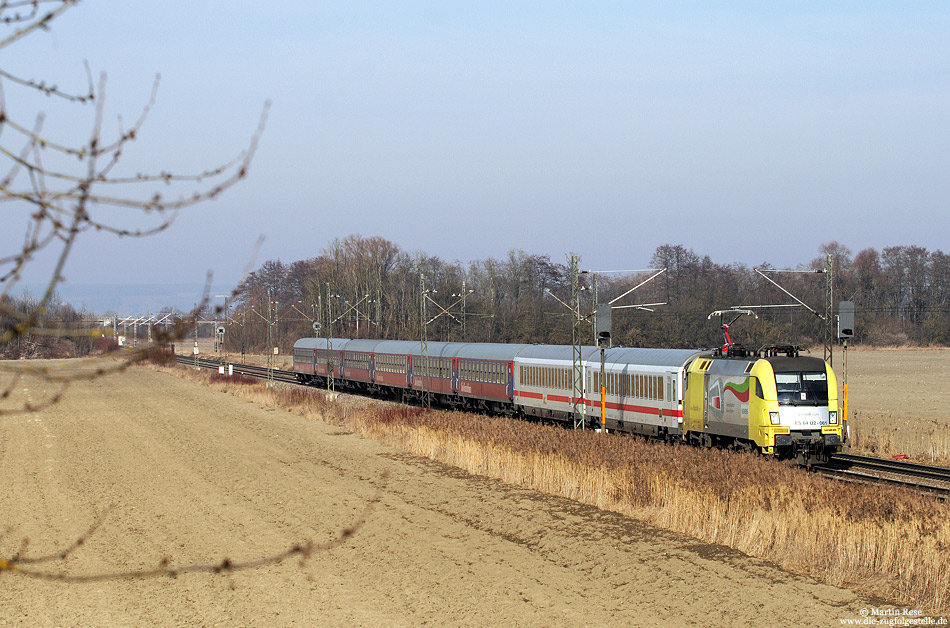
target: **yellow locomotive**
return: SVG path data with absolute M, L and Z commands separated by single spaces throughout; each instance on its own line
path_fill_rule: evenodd
M 838 411 L 837 382 L 833 371 L 821 358 L 800 356 L 797 347 L 768 347 L 752 352 L 728 344 L 711 356 L 695 359 L 688 369 L 684 394 L 683 437 L 691 442 L 704 445 L 737 446 L 782 458 L 796 458 L 802 463 L 827 460 L 829 455 L 840 451 L 842 442 L 842 418 Z

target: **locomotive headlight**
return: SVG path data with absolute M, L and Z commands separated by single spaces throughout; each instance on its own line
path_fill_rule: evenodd
M 771 412 L 769 413 L 770 423 L 773 425 L 779 425 L 780 421 L 779 413 L 777 412 Z
M 829 411 L 829 423 L 833 425 L 837 424 L 837 412 L 835 411 Z

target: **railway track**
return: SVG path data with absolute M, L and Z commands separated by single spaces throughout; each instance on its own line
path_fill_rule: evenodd
M 950 496 L 950 468 L 925 465 L 904 461 L 886 459 L 842 453 L 834 455 L 828 463 L 812 466 L 816 472 L 849 482 L 901 485 L 946 499 Z
M 176 355 L 176 360 L 179 364 L 195 366 L 201 368 L 218 369 L 222 367 L 232 369 L 234 374 L 238 374 L 257 378 L 294 384 L 298 383 L 295 372 L 247 364 L 240 364 L 214 359 L 191 357 L 184 355 Z
M 846 454 L 835 454 L 829 462 L 810 467 L 815 471 L 824 475 L 848 482 L 871 484 L 900 485 L 936 496 L 942 499 L 950 498 L 950 468 L 924 465 L 909 462 Z M 177 362 L 184 365 L 196 365 L 200 368 L 218 369 L 222 367 L 234 369 L 232 373 L 263 379 L 286 383 L 298 384 L 295 372 L 246 364 L 237 364 L 215 359 L 201 358 L 184 355 L 176 355 Z

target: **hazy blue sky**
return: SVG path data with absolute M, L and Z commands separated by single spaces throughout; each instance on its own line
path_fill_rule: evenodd
M 911 243 L 933 250 L 950 248 L 948 209 L 950 166 L 950 4 L 943 2 L 613 2 L 363 2 L 279 1 L 271 2 L 86 0 L 55 23 L 53 29 L 6 51 L 3 69 L 83 88 L 85 59 L 95 73 L 107 72 L 108 123 L 136 117 L 157 72 L 163 75 L 158 101 L 140 138 L 127 153 L 129 169 L 192 171 L 229 159 L 248 142 L 266 99 L 274 104 L 248 179 L 220 199 L 184 213 L 170 231 L 140 242 L 90 233 L 76 250 L 66 275 L 70 282 L 201 282 L 209 269 L 220 283 L 237 282 L 260 235 L 267 237 L 256 262 L 278 258 L 287 262 L 314 256 L 332 239 L 355 233 L 386 238 L 407 249 L 465 262 L 521 249 L 563 262 L 571 251 L 582 255 L 582 268 L 643 268 L 658 244 L 682 244 L 721 263 L 793 265 L 815 258 L 820 244 L 838 239 L 853 250 Z M 47 129 L 80 138 L 88 131 L 89 112 L 66 112 L 50 109 Z M 0 236 L 5 251 L 23 240 L 18 227 Z M 18 106 L 13 90 L 6 90 L 7 107 Z

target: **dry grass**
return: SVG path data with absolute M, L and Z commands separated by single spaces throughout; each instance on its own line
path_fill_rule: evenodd
M 274 405 L 380 440 L 404 450 L 478 474 L 615 511 L 707 542 L 725 545 L 831 584 L 850 586 L 906 606 L 939 613 L 950 612 L 950 505 L 902 489 L 843 485 L 790 466 L 751 455 L 657 444 L 622 436 L 570 431 L 526 422 L 360 401 L 355 407 L 345 397 L 329 402 L 321 390 L 279 385 L 268 389 L 260 381 L 249 384 L 217 381 L 206 373 L 177 369 L 219 388 L 263 404 Z
M 851 446 L 855 453 L 863 453 L 886 457 L 902 454 L 920 462 L 950 465 L 950 427 L 936 419 L 924 417 L 912 422 L 886 412 L 864 416 L 856 412 L 852 419 Z

